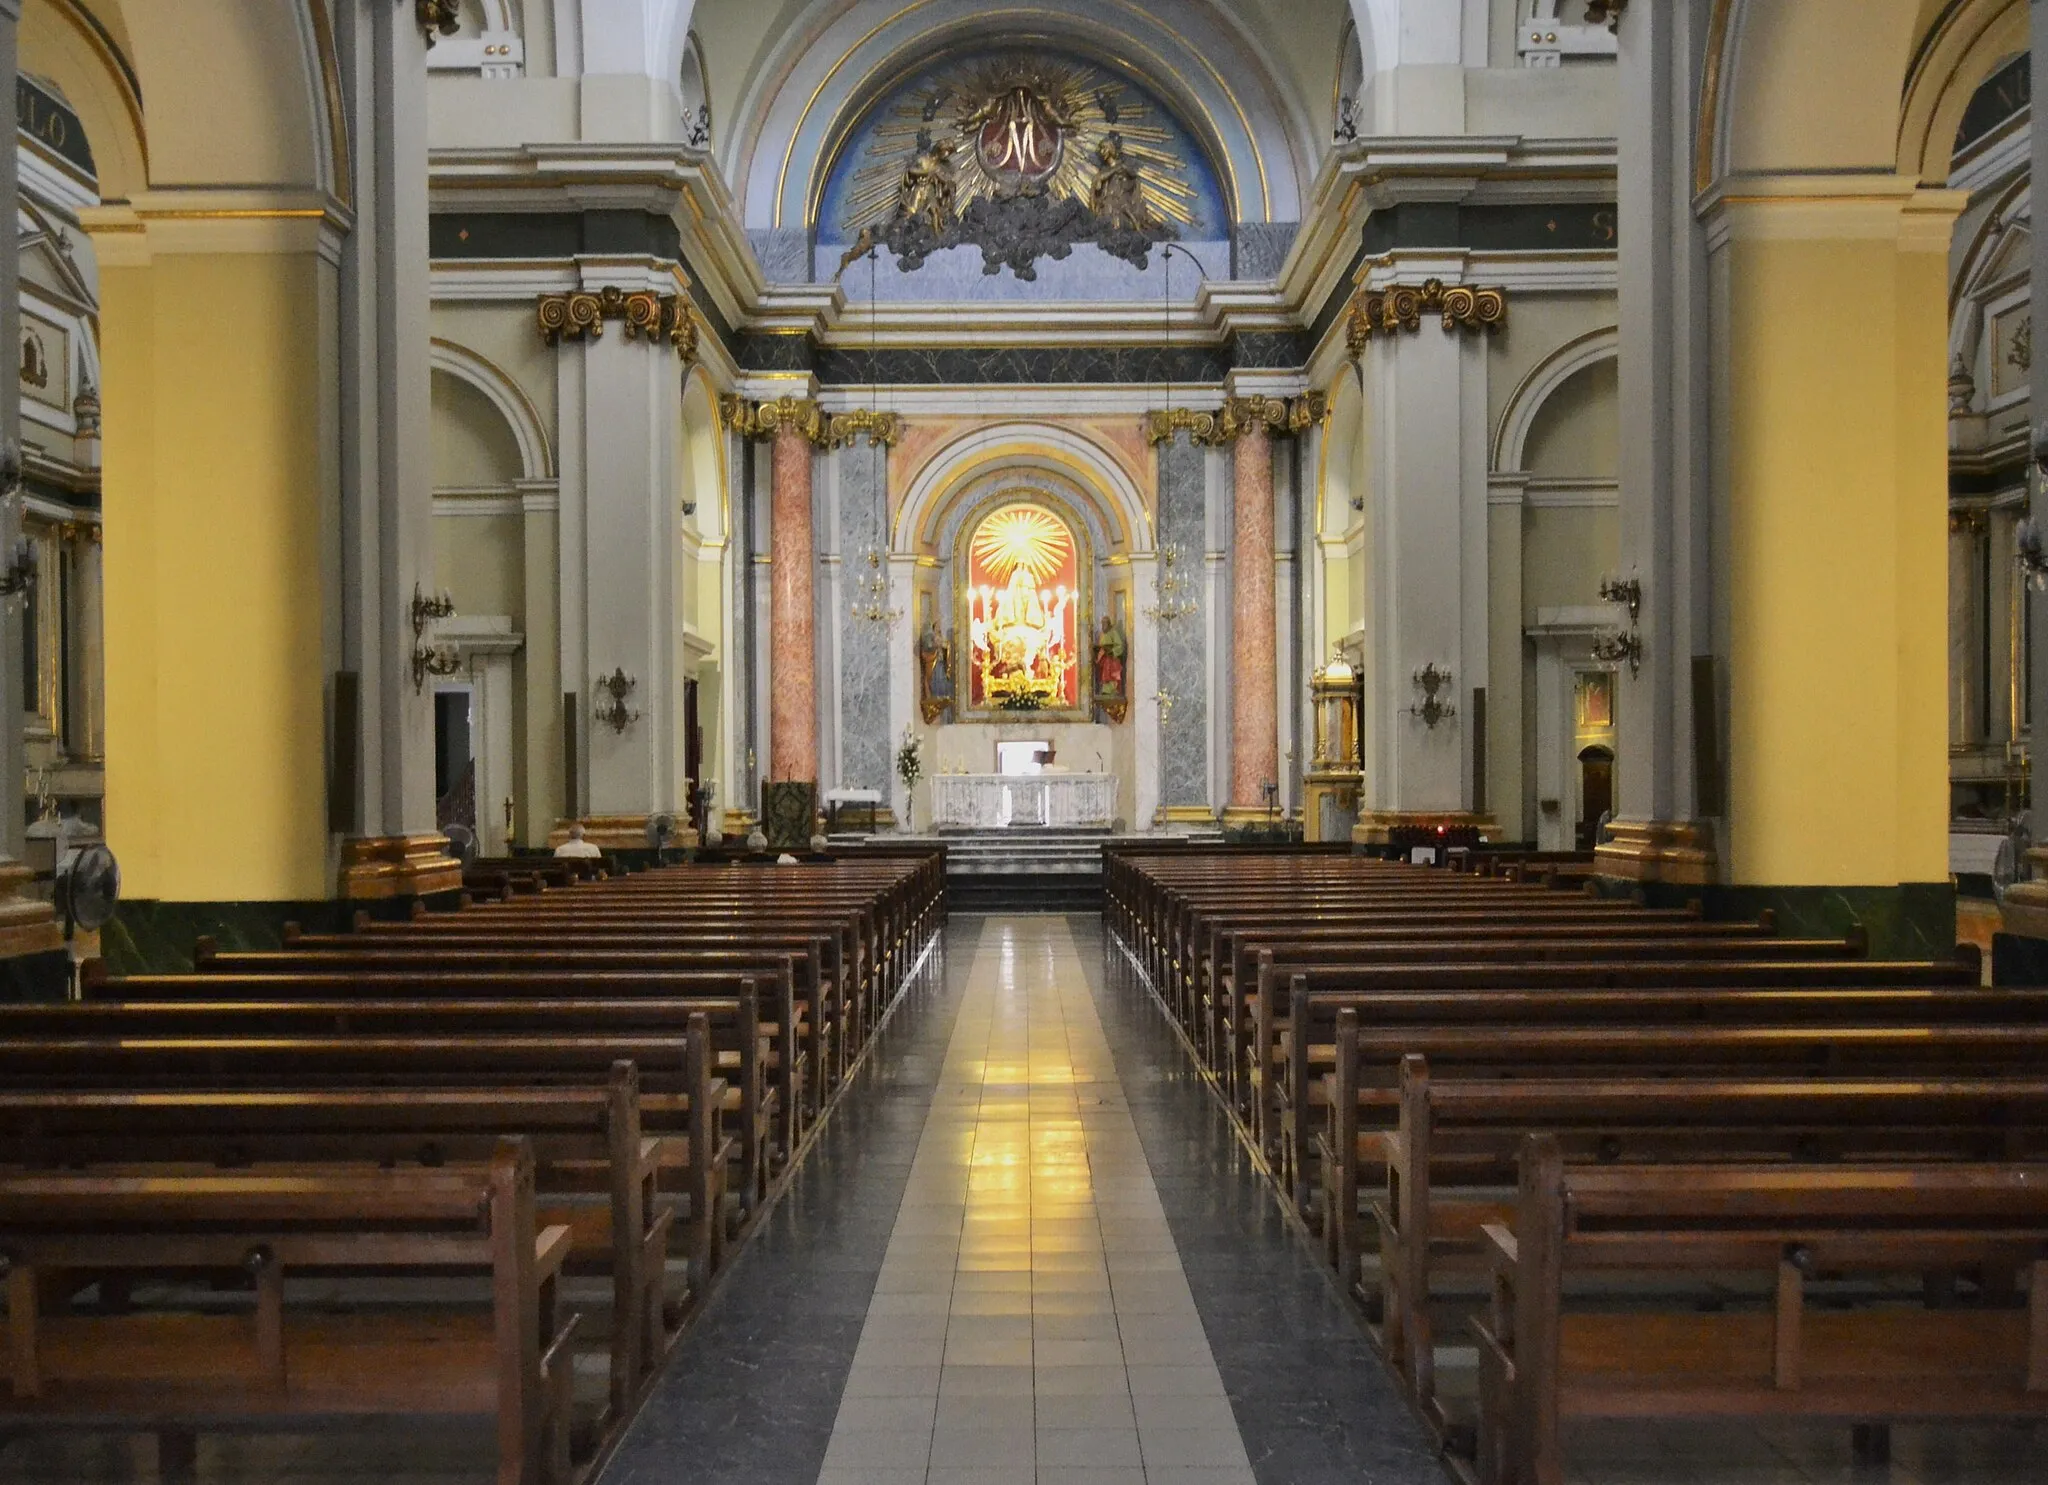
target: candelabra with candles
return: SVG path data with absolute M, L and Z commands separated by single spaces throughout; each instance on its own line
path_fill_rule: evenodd
M 1642 602 L 1642 587 L 1639 579 L 1606 578 L 1602 582 L 1598 594 L 1604 602 L 1626 607 L 1629 616 L 1626 630 L 1600 637 L 1591 646 L 1592 658 L 1607 663 L 1627 663 L 1631 676 L 1638 675 L 1643 656 L 1643 645 L 1639 625 Z
M 1146 616 L 1161 624 L 1172 623 L 1192 615 L 1198 610 L 1199 603 L 1193 582 L 1181 573 L 1186 553 L 1176 544 L 1166 544 L 1159 550 L 1157 574 L 1154 581 L 1154 602 L 1143 609 Z
M 865 570 L 856 582 L 851 614 L 856 620 L 880 624 L 886 631 L 892 631 L 902 616 L 902 609 L 890 605 L 890 583 L 881 552 L 871 545 L 863 555 Z
M 452 616 L 456 612 L 454 600 L 445 591 L 428 597 L 417 582 L 410 609 L 414 642 L 411 655 L 412 677 L 416 695 L 422 692 L 427 678 L 452 676 L 461 669 L 461 657 L 457 646 L 444 643 L 428 644 L 425 639 L 428 628 L 434 621 Z

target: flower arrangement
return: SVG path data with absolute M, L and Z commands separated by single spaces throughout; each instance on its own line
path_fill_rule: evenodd
M 922 775 L 921 744 L 910 729 L 906 728 L 903 739 L 896 756 L 896 771 L 906 788 L 912 788 Z
M 907 832 L 914 828 L 914 785 L 922 775 L 921 744 L 910 727 L 906 727 L 895 760 L 896 771 L 906 790 L 906 806 L 904 827 Z

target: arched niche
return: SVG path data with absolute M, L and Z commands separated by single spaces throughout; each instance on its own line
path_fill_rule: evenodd
M 1589 331 L 1566 342 L 1531 369 L 1510 395 L 1495 434 L 1489 468 L 1496 473 L 1528 471 L 1528 446 L 1554 396 L 1574 380 L 1604 364 L 1611 368 L 1602 374 L 1611 385 L 1619 349 L 1619 328 L 1611 326 Z M 1590 390 L 1591 382 L 1580 383 L 1582 390 Z
M 526 473 L 518 440 L 496 404 L 475 384 L 437 368 L 432 375 L 431 394 L 433 415 L 434 481 L 436 490 L 510 491 Z
M 1103 521 L 1104 552 L 1129 558 L 1151 552 L 1153 527 L 1149 507 L 1139 487 L 1137 475 L 1114 450 L 1069 427 L 1023 421 L 992 423 L 970 430 L 936 449 L 908 475 L 903 498 L 893 517 L 891 551 L 906 556 L 938 554 L 940 522 L 963 490 L 993 470 L 1026 471 L 1074 490 Z
M 681 61 L 678 83 L 684 140 L 693 147 L 709 149 L 714 145 L 715 129 L 707 71 L 700 38 L 693 31 L 688 37 Z
M 684 491 L 683 500 L 692 509 L 685 519 L 699 540 L 705 543 L 722 543 L 727 537 L 729 522 L 726 452 L 719 421 L 717 390 L 708 373 L 700 366 L 693 368 L 684 381 L 682 415 Z
M 1528 429 L 1520 466 L 1535 479 L 1582 478 L 1614 479 L 1618 468 L 1618 363 L 1612 358 L 1589 361 L 1558 383 L 1536 410 Z
M 508 478 L 531 481 L 555 479 L 552 450 L 540 415 L 519 385 L 497 365 L 474 350 L 438 336 L 432 341 L 432 365 L 435 376 L 436 425 L 440 426 L 443 397 L 447 397 L 450 417 L 464 416 L 459 410 L 477 401 L 487 404 L 513 449 L 517 470 Z

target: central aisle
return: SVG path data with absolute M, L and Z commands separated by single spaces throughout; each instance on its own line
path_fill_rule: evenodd
M 1090 918 L 955 916 L 940 954 L 908 989 L 779 1201 L 724 1275 L 608 1467 L 600 1485 L 1308 1485 L 1444 1485 L 1434 1452 L 1308 1247 L 1289 1225 L 1165 1020 Z
M 1084 963 L 1064 919 L 1041 917 L 990 921 L 982 937 L 835 1422 L 819 1485 L 875 1485 L 880 1482 L 1115 1480 L 1251 1485 L 1246 1453 L 1111 1057 Z

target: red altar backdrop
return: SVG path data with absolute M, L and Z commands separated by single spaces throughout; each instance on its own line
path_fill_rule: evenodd
M 1079 647 L 1082 620 L 1078 544 L 1066 520 L 1043 506 L 1025 503 L 1003 506 L 984 518 L 969 541 L 966 605 L 969 636 L 968 701 L 970 709 L 1076 709 L 1081 705 Z

